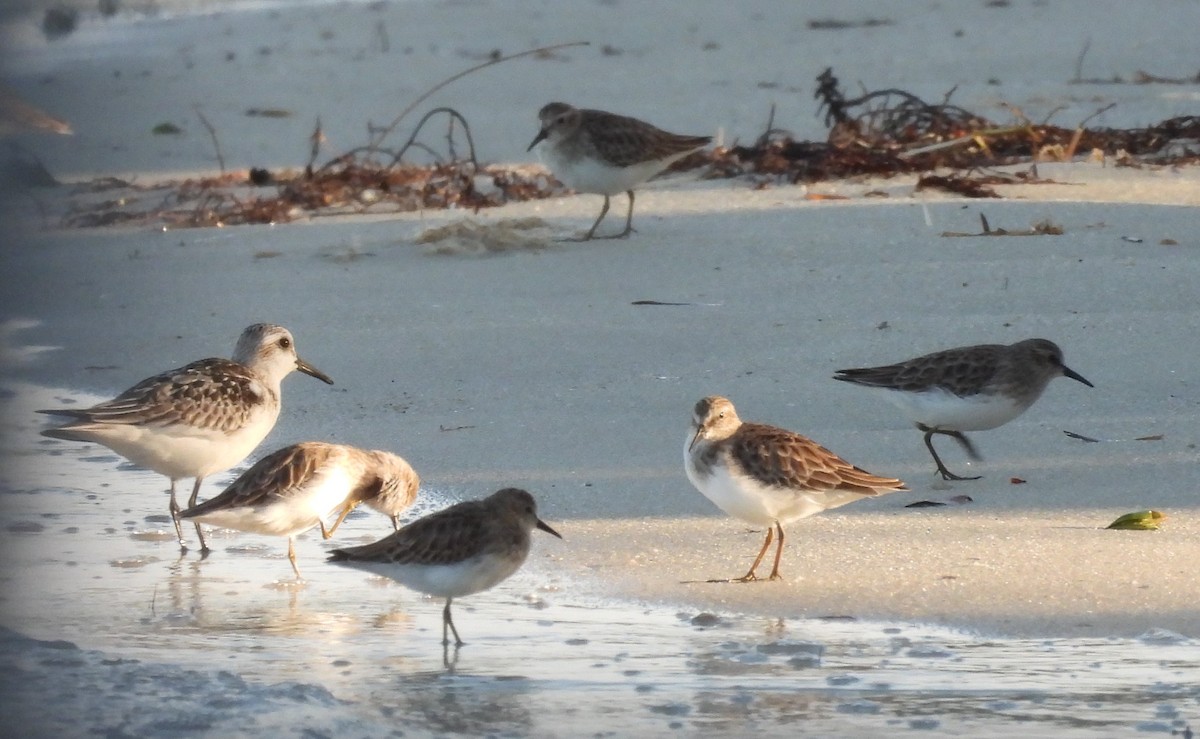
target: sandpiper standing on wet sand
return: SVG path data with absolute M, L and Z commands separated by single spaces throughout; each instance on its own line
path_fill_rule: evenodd
M 443 611 L 443 645 L 449 645 L 449 633 L 453 633 L 456 647 L 464 645 L 451 618 L 451 604 L 454 598 L 487 590 L 513 575 L 529 556 L 532 529 L 537 528 L 561 539 L 560 535 L 538 517 L 534 499 L 528 491 L 507 487 L 482 500 L 462 502 L 408 524 L 386 538 L 363 546 L 333 550 L 328 561 L 390 578 L 413 590 L 446 599 Z
M 237 342 L 232 359 L 217 358 L 205 359 L 147 378 L 113 399 L 87 409 L 52 409 L 39 412 L 70 417 L 71 423 L 41 432 L 49 438 L 102 444 L 138 465 L 167 476 L 170 481 L 170 510 L 181 549 L 186 551 L 175 493 L 177 479 L 196 478 L 188 507 L 195 507 L 203 478 L 229 469 L 244 460 L 273 429 L 281 409 L 281 381 L 295 369 L 333 385 L 333 380 L 298 357 L 291 332 L 274 324 L 254 324 L 245 329 Z M 209 551 L 199 524 L 195 523 L 202 553 Z
M 730 399 L 711 395 L 696 403 L 684 449 L 684 464 L 687 477 L 701 493 L 729 515 L 749 523 L 768 527 L 765 540 L 748 573 L 738 578 L 712 580 L 708 582 L 750 582 L 758 579 L 755 573 L 776 534 L 779 539 L 769 580 L 782 579 L 778 570 L 785 538 L 782 525 L 862 499 L 908 489 L 901 480 L 876 476 L 849 463 L 805 436 L 774 426 L 742 422 Z
M 418 475 L 404 459 L 392 453 L 323 442 L 303 442 L 282 448 L 259 460 L 220 494 L 181 513 L 181 517 L 212 525 L 255 533 L 288 537 L 288 557 L 297 579 L 302 579 L 295 557 L 294 536 L 319 525 L 324 539 L 329 539 L 352 510 L 361 503 L 388 515 L 396 528 L 399 515 L 415 502 L 420 482 Z M 327 527 L 326 520 L 336 514 L 336 519 Z

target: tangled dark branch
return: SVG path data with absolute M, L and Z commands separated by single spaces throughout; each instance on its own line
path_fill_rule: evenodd
M 950 102 L 952 88 L 939 103 L 930 103 L 909 92 L 893 88 L 870 91 L 848 99 L 830 68 L 817 77 L 816 99 L 829 131 L 826 141 L 799 141 L 776 124 L 773 105 L 762 133 L 748 146 L 736 144 L 693 154 L 672 166 L 674 170 L 707 167 L 706 178 L 745 177 L 761 187 L 776 181 L 808 183 L 866 175 L 883 176 L 922 172 L 918 188 L 938 188 L 971 197 L 1000 197 L 989 185 L 1015 181 L 1037 182 L 1037 176 L 981 173 L 999 165 L 1046 160 L 1068 161 L 1078 153 L 1101 152 L 1121 165 L 1200 163 L 1200 116 L 1183 116 L 1141 129 L 1084 128 L 1091 116 L 1074 129 L 1033 123 L 1018 112 L 1016 124 L 999 124 Z M 516 201 L 550 197 L 563 192 L 561 184 L 539 168 L 480 166 L 469 122 L 454 108 L 443 106 L 427 111 L 398 150 L 383 147 L 383 142 L 416 105 L 449 83 L 483 67 L 532 54 L 542 54 L 571 45 L 560 45 L 493 59 L 446 79 L 419 97 L 384 128 L 371 127 L 369 143 L 342 153 L 314 168 L 323 138 L 319 121 L 313 133 L 310 159 L 302 174 L 273 173 L 258 169 L 172 183 L 160 202 L 140 205 L 143 193 L 162 192 L 125 185 L 123 196 L 72 209 L 64 218 L 69 226 L 160 223 L 167 227 L 286 222 L 300 217 L 458 207 L 474 210 Z M 444 153 L 418 139 L 426 124 L 441 114 L 447 117 Z M 425 153 L 432 163 L 418 165 L 407 160 L 415 150 Z M 460 129 L 468 155 L 459 157 L 456 144 Z M 89 197 L 106 187 L 92 187 Z

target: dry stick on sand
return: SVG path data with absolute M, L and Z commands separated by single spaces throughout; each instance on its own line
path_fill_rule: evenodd
M 1039 222 L 1029 229 L 1013 231 L 1001 228 L 993 230 L 990 226 L 985 216 L 981 212 L 980 216 L 983 232 L 977 233 L 943 231 L 941 237 L 968 237 L 991 236 L 1029 236 L 1052 235 L 1061 235 L 1065 232 L 1062 227 L 1046 221 Z
M 554 45 L 528 50 L 514 54 L 493 59 L 458 73 L 439 83 L 422 94 L 393 119 L 388 125 L 377 131 L 377 135 L 370 143 L 371 148 L 377 147 L 395 128 L 407 115 L 425 100 L 446 86 L 474 72 L 490 66 L 530 55 L 547 54 L 551 52 L 570 47 L 589 45 L 588 41 L 582 41 Z
M 444 113 L 450 117 L 450 126 L 447 132 L 448 148 L 448 155 L 451 162 L 457 160 L 453 145 L 453 125 L 456 119 L 462 125 L 468 146 L 469 154 L 468 160 L 476 173 L 479 169 L 473 139 L 467 122 L 464 116 L 453 108 L 442 106 L 427 112 L 414 128 L 409 138 L 399 150 L 391 155 L 391 162 L 385 168 L 394 167 L 399 164 L 409 149 L 416 148 L 424 151 L 440 163 L 443 159 L 434 149 L 416 140 L 426 122 L 437 114 Z M 352 148 L 324 164 L 318 171 L 326 171 L 336 165 L 351 161 L 355 155 L 362 153 L 381 153 L 385 151 L 372 144 Z M 314 160 L 316 152 L 316 143 L 314 142 Z
M 468 144 L 469 158 L 475 172 L 479 170 L 474 144 L 467 121 L 459 112 L 449 107 L 439 107 L 430 111 L 418 122 L 409 138 L 401 148 L 394 156 L 392 165 L 399 163 L 408 149 L 414 146 L 421 146 L 416 141 L 417 136 L 424 125 L 430 118 L 439 113 L 445 113 L 450 119 L 450 126 L 447 133 L 448 150 L 452 160 L 456 158 L 453 147 L 453 126 L 455 119 L 461 124 Z
M 1072 84 L 1080 84 L 1086 82 L 1082 77 L 1082 71 L 1084 59 L 1089 51 L 1092 40 L 1090 35 L 1086 40 L 1077 58 L 1075 66 L 1075 76 L 1068 82 Z
M 1086 128 L 1087 122 L 1116 106 L 1118 104 L 1114 102 L 1099 109 L 1079 123 L 1070 141 L 1062 154 L 1062 161 L 1069 161 L 1074 157 Z M 1034 173 L 1036 177 L 1036 156 L 1037 152 L 1035 152 Z
M 225 173 L 225 165 L 221 147 L 215 129 L 204 115 L 198 106 L 194 106 L 194 110 L 202 124 L 207 130 L 213 142 L 219 166 L 219 171 L 223 176 Z
M 305 170 L 306 175 L 311 177 L 313 170 L 313 166 L 319 153 L 321 143 L 325 140 L 321 125 L 321 123 L 319 115 L 316 120 L 313 132 L 310 136 L 310 158 L 306 165 Z
M 509 55 L 495 58 L 462 71 L 438 83 L 420 95 L 394 118 L 388 125 L 381 128 L 370 127 L 374 135 L 367 145 L 358 147 L 338 155 L 320 167 L 316 171 L 322 171 L 351 160 L 354 155 L 363 152 L 374 153 L 382 151 L 380 144 L 390 135 L 403 119 L 424 101 L 440 90 L 452 83 L 477 71 L 493 65 L 532 55 L 541 55 L 562 49 L 578 46 L 591 45 L 586 41 L 580 41 L 535 48 Z M 467 125 L 465 119 L 458 112 L 448 108 L 437 108 L 424 117 L 408 141 L 397 154 L 393 154 L 392 166 L 398 163 L 402 154 L 408 149 L 414 146 L 428 150 L 428 148 L 415 142 L 416 135 L 425 121 L 436 112 L 444 112 L 452 116 L 451 122 L 456 116 L 466 129 Z M 477 172 L 478 167 L 474 154 L 474 146 L 468 129 L 467 136 L 472 155 L 471 159 Z M 311 172 L 316 156 L 316 144 L 307 171 Z

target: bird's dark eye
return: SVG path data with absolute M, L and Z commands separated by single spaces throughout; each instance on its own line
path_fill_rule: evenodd
M 284 349 L 287 349 L 291 347 L 292 343 L 291 339 L 287 337 L 282 337 L 278 342 L 279 346 Z

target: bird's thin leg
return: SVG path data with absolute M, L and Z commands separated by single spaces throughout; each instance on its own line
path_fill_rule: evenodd
M 604 203 L 600 214 L 586 234 L 581 237 L 570 237 L 559 239 L 559 241 L 570 242 L 581 242 L 591 240 L 594 238 L 595 231 L 608 212 L 610 205 L 610 197 L 604 194 Z
M 301 581 L 302 577 L 298 567 L 294 547 L 294 537 L 288 536 L 288 557 L 296 576 L 296 581 Z
M 605 194 L 602 209 L 598 217 L 582 240 L 584 241 L 593 239 L 596 230 L 606 215 L 610 207 L 610 197 Z
M 180 510 L 176 498 L 176 479 L 170 478 L 170 499 L 169 510 L 177 533 L 177 537 L 181 552 L 187 552 L 187 546 L 183 538 L 180 517 Z
M 202 477 L 197 477 L 195 480 L 188 507 L 192 508 L 196 506 L 199 492 L 203 479 Z M 197 535 L 200 542 L 200 550 L 202 554 L 207 554 L 209 551 L 200 523 L 198 521 L 194 523 Z
M 616 238 L 627 238 L 633 230 L 632 227 L 632 215 L 634 207 L 634 192 L 632 189 L 627 191 L 629 202 L 626 224 L 624 230 Z
M 447 598 L 443 613 L 443 644 L 444 646 L 449 644 L 447 629 L 455 635 L 455 647 L 461 647 L 464 643 L 461 639 L 453 623 L 451 615 L 451 608 L 452 598 Z
M 776 521 L 777 537 L 777 547 L 775 555 L 773 568 L 769 576 L 769 580 L 781 580 L 783 579 L 779 572 L 780 561 L 785 539 L 783 530 L 780 524 Z
M 924 439 L 926 445 L 937 465 L 938 471 L 945 480 L 971 480 L 980 479 L 981 476 L 966 477 L 957 475 L 949 471 L 944 464 L 935 450 L 932 441 L 933 434 L 941 434 L 954 437 L 967 446 L 972 449 L 968 440 L 959 432 L 949 432 L 922 426 L 921 429 L 925 432 Z
M 354 510 L 360 501 L 355 500 L 345 504 L 341 512 L 332 527 L 326 529 L 323 521 L 321 521 L 321 528 L 323 539 L 329 539 L 334 533 L 351 511 Z
M 629 205 L 626 223 L 624 230 L 616 234 L 605 236 L 591 237 L 597 239 L 620 239 L 627 238 L 634 230 L 632 227 L 632 217 L 634 202 L 634 190 L 628 190 L 627 193 L 629 200 Z M 594 225 L 593 231 L 596 229 Z
M 739 578 L 719 579 L 708 580 L 709 583 L 732 582 L 749 582 L 757 580 L 755 573 L 774 537 L 774 528 L 769 526 L 764 543 L 748 572 L 743 576 Z
M 755 572 L 765 555 L 765 554 L 773 540 L 774 532 L 773 527 L 768 527 L 764 543 L 747 574 L 737 580 L 741 582 L 747 582 L 757 580 Z
M 393 524 L 394 530 L 398 531 L 400 528 L 400 516 L 397 512 L 397 514 L 392 514 L 390 517 Z

